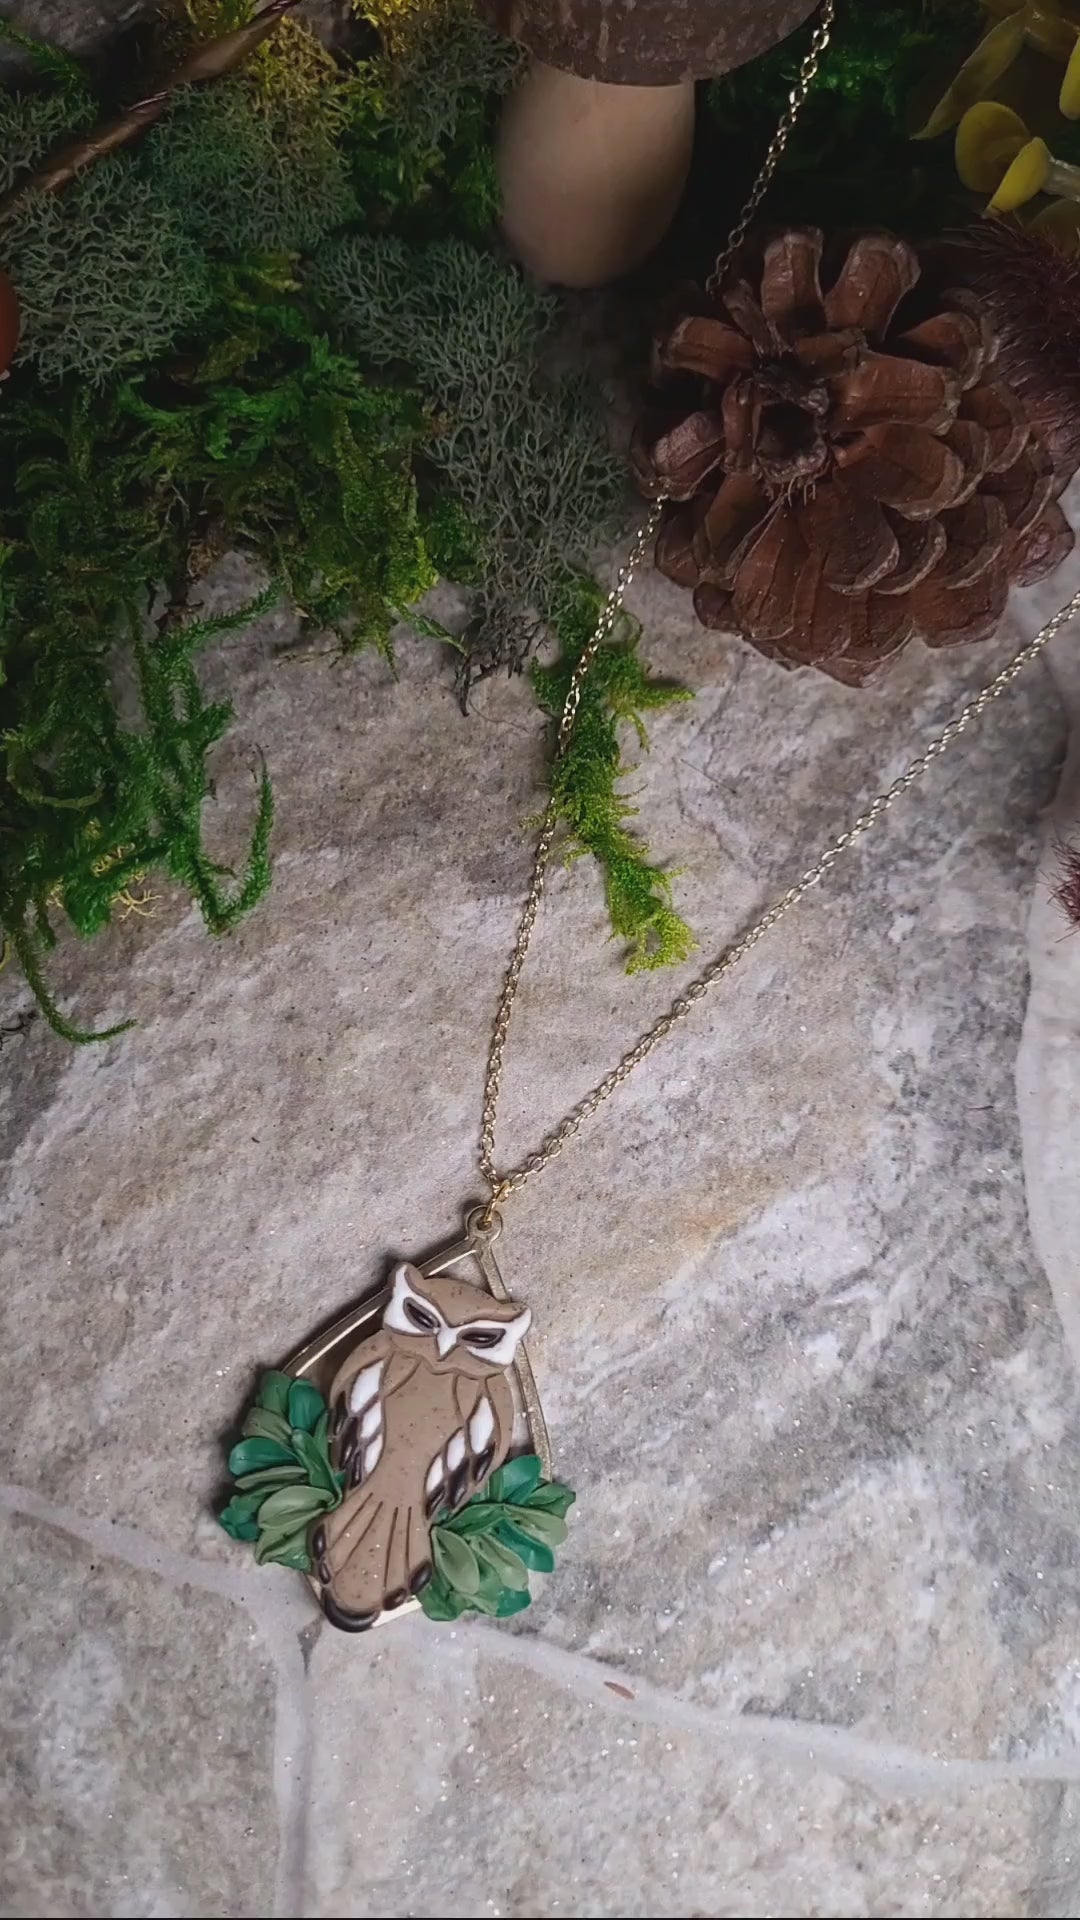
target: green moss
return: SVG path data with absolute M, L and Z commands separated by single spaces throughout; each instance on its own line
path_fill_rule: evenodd
M 48 152 L 86 124 L 92 110 L 89 94 L 74 98 L 66 91 L 50 92 L 0 92 L 0 193 L 7 193 L 21 177 Z
M 201 818 L 208 786 L 207 755 L 231 719 L 227 705 L 204 702 L 193 663 L 196 650 L 257 610 L 250 606 L 216 621 L 191 620 L 174 608 L 151 618 L 146 583 L 169 566 L 167 531 L 145 504 L 133 500 L 131 458 L 112 441 L 113 412 L 85 389 L 46 409 L 17 399 L 0 413 L 0 554 L 0 667 L 5 723 L 0 750 L 0 925 L 53 1027 L 70 1039 L 92 1039 L 59 1013 L 44 982 L 41 957 L 54 942 L 53 917 L 62 912 L 81 935 L 92 935 L 108 922 L 118 897 L 150 869 L 164 870 L 193 893 L 212 932 L 223 932 L 262 895 L 268 883 L 267 851 L 272 815 L 269 785 L 262 775 L 246 870 L 236 879 L 215 863 L 202 842 Z M 123 718 L 115 689 L 118 672 L 131 684 L 135 717 Z
M 391 224 L 415 240 L 450 234 L 483 240 L 494 226 L 498 201 L 491 137 L 499 98 L 513 83 L 524 63 L 520 49 L 490 32 L 466 0 L 427 0 L 427 4 L 401 7 L 358 4 L 356 10 L 381 28 L 383 50 L 358 66 L 345 140 L 367 225 L 378 231 Z
M 254 57 L 230 77 L 211 87 L 190 89 L 145 143 L 143 168 L 203 247 L 234 260 L 251 254 L 309 252 L 359 212 L 342 139 L 356 82 L 301 21 L 287 17 Z M 214 0 L 219 32 L 234 24 L 237 6 Z M 205 6 L 196 16 L 207 31 Z
M 411 389 L 374 384 L 363 377 L 353 361 L 334 351 L 290 279 L 251 270 L 222 282 L 212 341 L 198 362 L 184 362 L 181 377 L 131 382 L 123 391 L 122 406 L 138 427 L 138 470 L 162 514 L 172 514 L 188 543 L 247 546 L 280 581 L 310 622 L 334 629 L 347 645 L 387 645 L 391 625 L 438 577 L 425 545 L 413 469 L 414 454 L 431 429 L 425 410 Z
M 606 903 L 614 937 L 626 943 L 626 967 L 630 973 L 681 962 L 695 949 L 692 931 L 674 909 L 671 876 L 649 860 L 649 848 L 625 823 L 639 812 L 618 789 L 632 769 L 623 761 L 620 736 L 629 725 L 642 749 L 649 745 L 643 716 L 692 697 L 686 689 L 651 675 L 638 654 L 640 631 L 625 613 L 613 639 L 599 649 L 583 686 L 576 722 L 566 749 L 552 768 L 551 789 L 565 833 L 564 852 L 571 861 L 587 853 L 596 859 L 603 874 Z M 560 658 L 551 666 L 533 663 L 532 678 L 539 703 L 557 725 L 564 707 L 572 672 L 596 627 L 604 603 L 601 591 L 591 580 L 579 579 L 561 591 L 553 620 L 561 643 Z
M 965 215 L 948 146 L 912 147 L 912 95 L 936 64 L 947 76 L 955 59 L 969 48 L 973 21 L 983 17 L 975 0 L 845 0 L 839 5 L 832 42 L 769 193 L 768 218 L 774 222 L 882 226 L 918 236 L 943 229 Z M 692 193 L 718 228 L 715 181 L 725 179 L 732 213 L 747 192 L 787 101 L 809 43 L 813 23 L 747 67 L 707 86 L 709 117 L 722 141 L 723 162 L 707 139 Z
M 102 929 L 143 877 L 162 873 L 192 892 L 213 932 L 226 931 L 266 890 L 272 806 L 267 776 L 259 769 L 248 861 L 237 876 L 217 867 L 200 831 L 213 751 L 230 720 L 228 707 L 202 699 L 198 651 L 266 603 L 239 608 L 222 624 L 188 619 L 183 610 L 192 581 L 226 545 L 241 545 L 313 624 L 334 629 L 343 645 L 389 648 L 392 625 L 442 572 L 471 586 L 476 614 L 463 644 L 462 678 L 525 655 L 543 617 L 567 618 L 569 569 L 618 518 L 623 471 L 606 447 L 600 398 L 585 377 L 560 370 L 552 353 L 563 308 L 480 244 L 495 212 L 492 120 L 520 57 L 481 27 L 463 0 L 449 0 L 433 20 L 398 23 L 374 56 L 355 64 L 331 57 L 300 22 L 289 19 L 234 78 L 182 97 L 145 142 L 91 169 L 59 196 L 35 198 L 5 229 L 2 253 L 21 295 L 25 326 L 19 359 L 0 406 L 0 648 L 5 726 L 0 751 L 0 928 L 57 1031 L 86 1038 L 51 999 L 44 968 L 61 918 L 86 937 Z M 678 917 L 662 908 L 668 883 L 624 825 L 629 809 L 613 795 L 618 765 L 594 733 L 592 772 L 563 794 L 567 827 L 602 860 L 614 925 L 639 965 L 679 951 Z M 100 112 L 75 62 L 38 53 L 38 88 L 0 94 L 0 188 L 16 184 L 53 144 Z M 650 704 L 652 683 L 636 668 L 623 686 L 617 650 L 604 655 L 603 726 Z M 249 0 L 187 0 L 194 31 L 220 31 L 249 16 Z

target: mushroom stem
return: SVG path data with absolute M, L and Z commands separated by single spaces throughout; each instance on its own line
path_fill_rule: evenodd
M 1080 201 L 1080 167 L 1052 158 L 1047 172 L 1044 192 L 1076 201 Z
M 659 86 L 617 85 L 581 78 L 535 60 L 503 111 L 498 153 L 503 225 L 509 245 L 526 266 L 542 280 L 579 287 L 602 285 L 639 264 L 655 248 L 676 211 L 689 170 L 694 128 L 694 90 L 692 82 Z

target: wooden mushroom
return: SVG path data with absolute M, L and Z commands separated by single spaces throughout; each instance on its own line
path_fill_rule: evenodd
M 801 24 L 814 9 L 815 0 L 476 0 L 480 12 L 497 31 L 525 46 L 533 57 L 523 82 L 507 103 L 501 128 L 499 158 L 504 226 L 510 245 L 526 265 L 544 280 L 578 286 L 600 285 L 635 266 L 653 249 L 670 223 L 685 185 L 693 141 L 694 81 L 723 74 L 770 48 Z

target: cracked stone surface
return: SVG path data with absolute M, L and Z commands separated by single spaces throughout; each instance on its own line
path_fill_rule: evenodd
M 10 1909 L 46 1914 L 1053 1915 L 1076 1911 L 1080 1715 L 1076 1191 L 1070 1171 L 1080 1097 L 1080 950 L 1052 908 L 1053 849 L 1080 810 L 1075 754 L 1061 767 L 1080 682 L 1069 636 L 964 738 L 875 838 L 788 918 L 508 1213 L 504 1267 L 538 1317 L 533 1352 L 561 1466 L 581 1496 L 559 1572 L 521 1623 L 440 1631 L 413 1620 L 354 1643 L 321 1627 L 302 1581 L 257 1569 L 213 1524 L 222 1443 L 256 1375 L 406 1254 L 448 1237 L 477 1183 L 473 1156 L 488 1021 L 524 884 L 542 770 L 542 730 L 521 683 L 490 682 L 465 721 L 432 648 L 405 639 L 396 682 L 377 661 L 298 657 L 290 617 L 280 612 L 205 664 L 239 715 L 218 767 L 210 826 L 224 858 L 242 847 L 256 747 L 270 757 L 280 809 L 273 898 L 226 942 L 212 943 L 178 897 L 56 957 L 57 989 L 81 1019 L 138 1018 L 132 1036 L 70 1051 L 36 1024 L 4 1050 L 3 1380 L 10 1577 L 0 1687 L 8 1735 Z M 637 595 L 651 658 L 698 689 L 695 705 L 663 715 L 635 780 L 653 845 L 682 868 L 678 892 L 707 955 L 783 887 L 1080 578 L 1080 563 L 1018 603 L 1011 632 L 980 654 L 910 657 L 882 690 L 863 696 L 779 671 L 695 630 L 676 591 L 647 579 Z M 671 980 L 621 975 L 592 872 L 555 873 L 513 1036 L 503 1104 L 503 1158 L 516 1159 L 670 997 Z M 230 562 L 211 592 L 240 593 L 245 573 Z M 3 1018 L 23 1001 L 7 975 Z
M 851 859 L 789 917 L 507 1214 L 504 1269 L 538 1319 L 533 1354 L 561 1468 L 580 1495 L 558 1575 L 514 1626 L 400 1624 L 355 1643 L 322 1628 L 302 1580 L 259 1569 L 215 1527 L 222 1444 L 257 1375 L 407 1254 L 451 1236 L 476 1185 L 474 1149 L 489 1021 L 529 868 L 527 821 L 541 801 L 542 729 L 522 683 L 490 682 L 464 721 L 432 647 L 404 639 L 396 682 L 377 662 L 307 658 L 283 612 L 205 663 L 239 717 L 218 761 L 210 827 L 223 860 L 242 851 L 258 749 L 268 756 L 279 802 L 273 897 L 226 941 L 214 943 L 169 892 L 86 948 L 63 942 L 52 975 L 67 1009 L 85 1021 L 139 1020 L 125 1039 L 73 1052 L 36 1024 L 3 1047 L 0 1116 L 4 1579 L 0 1649 L 2 1910 L 48 1916 L 774 1915 L 1057 1916 L 1080 1911 L 1079 1181 L 1080 953 L 1051 900 L 1057 843 L 1080 829 L 1080 641 L 1067 633 Z M 696 688 L 696 703 L 661 716 L 634 783 L 653 848 L 681 869 L 676 892 L 707 957 L 781 890 L 1080 581 L 1080 560 L 1016 601 L 1011 627 L 992 648 L 934 658 L 914 651 L 879 690 L 862 695 L 781 671 L 696 629 L 678 592 L 650 578 L 636 594 L 650 660 Z M 671 998 L 672 979 L 622 976 L 591 870 L 554 875 L 512 1038 L 502 1111 L 502 1158 L 515 1161 Z M 141 9 L 127 0 L 9 7 L 81 48 Z M 27 1004 L 10 969 L 0 980 L 0 1026 Z M 239 595 L 244 569 L 230 562 L 210 591 Z
M 223 1914 L 270 1911 L 275 1888 L 276 1858 L 272 1755 L 275 1703 L 273 1660 L 250 1616 L 224 1598 L 165 1581 L 119 1560 L 109 1551 L 21 1514 L 0 1516 L 0 1544 L 5 1574 L 0 1610 L 0 1695 L 3 1701 L 4 1911 L 29 1916 L 64 1914 Z

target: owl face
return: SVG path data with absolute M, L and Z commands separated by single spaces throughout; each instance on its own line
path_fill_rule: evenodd
M 391 1297 L 383 1315 L 383 1328 L 393 1336 L 396 1347 L 409 1358 L 421 1360 L 435 1372 L 454 1371 L 477 1380 L 509 1368 L 531 1321 L 531 1311 L 512 1302 L 499 1302 L 466 1283 L 445 1279 L 426 1279 L 414 1265 L 402 1264 L 394 1273 Z

